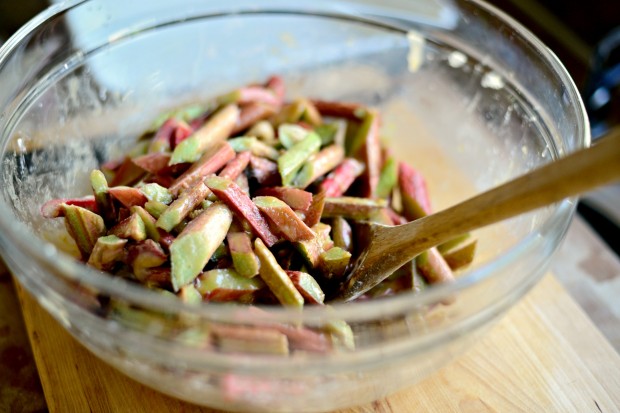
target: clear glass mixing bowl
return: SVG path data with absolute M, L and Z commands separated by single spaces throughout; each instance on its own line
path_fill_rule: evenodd
M 456 357 L 535 284 L 545 270 L 569 223 L 575 204 L 570 200 L 474 233 L 479 240 L 478 259 L 451 284 L 385 299 L 297 311 L 267 308 L 261 310 L 208 303 L 196 307 L 91 270 L 70 257 L 61 220 L 43 220 L 38 209 L 47 199 L 88 194 L 88 171 L 131 147 L 140 133 L 165 109 L 206 99 L 239 84 L 262 80 L 274 73 L 283 75 L 289 86 L 287 95 L 359 101 L 380 108 L 384 115 L 383 129 L 401 159 L 409 161 L 427 176 L 434 206 L 438 210 L 589 143 L 588 123 L 575 86 L 556 57 L 524 28 L 498 10 L 478 1 L 455 0 L 434 17 L 419 1 L 320 1 L 146 1 L 95 0 L 66 2 L 52 7 L 27 24 L 0 49 L 0 144 L 1 152 L 0 241 L 1 253 L 19 281 L 68 331 L 96 355 L 142 383 L 188 401 L 234 411 L 322 411 L 372 401 L 419 380 Z M 208 340 L 210 330 L 223 325 L 262 329 L 287 329 L 293 350 L 288 356 L 262 354 L 253 342 L 231 354 Z M 353 328 L 356 349 L 326 350 L 325 337 L 309 334 L 309 330 L 343 320 Z M 122 316 L 105 310 L 110 299 L 129 310 Z M 437 305 L 447 297 L 457 297 L 452 305 Z

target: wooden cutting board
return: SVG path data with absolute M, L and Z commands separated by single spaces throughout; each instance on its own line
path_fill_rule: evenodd
M 463 412 L 479 413 L 492 412 L 603 412 L 608 413 L 620 411 L 620 357 L 553 276 L 548 275 L 482 340 L 460 358 L 419 384 L 371 404 L 341 411 L 337 413 L 414 412 L 436 413 Z M 176 400 L 148 388 L 126 377 L 92 355 L 77 342 L 22 289 L 18 288 L 26 324 L 50 412 L 216 412 Z

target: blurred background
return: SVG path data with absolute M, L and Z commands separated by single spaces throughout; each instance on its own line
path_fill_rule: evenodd
M 555 52 L 571 74 L 583 97 L 589 112 L 594 138 L 600 137 L 609 127 L 620 124 L 620 1 L 598 0 L 487 0 L 492 4 L 506 12 L 527 27 Z M 620 255 L 620 185 L 615 185 L 592 193 L 583 198 L 579 206 L 579 212 L 616 253 Z M 0 43 L 5 40 L 28 20 L 54 0 L 0 0 Z M 449 4 L 449 0 L 439 0 L 438 3 Z

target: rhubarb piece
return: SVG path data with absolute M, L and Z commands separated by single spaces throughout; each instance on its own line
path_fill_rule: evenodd
M 278 167 L 282 180 L 283 186 L 289 186 L 293 181 L 297 173 L 307 159 L 315 153 L 317 152 L 320 147 L 321 143 L 320 137 L 315 133 L 311 132 L 301 141 L 292 146 L 292 147 L 278 158 Z
M 197 184 L 183 192 L 176 200 L 169 205 L 166 209 L 159 217 L 157 221 L 157 226 L 169 232 L 182 222 L 185 217 L 205 199 L 209 192 L 209 188 L 202 182 L 198 182 Z
M 470 239 L 472 233 L 468 233 L 462 234 L 451 239 L 437 246 L 438 251 L 443 254 L 455 249 L 461 245 L 466 241 Z
M 326 196 L 325 195 L 325 191 L 321 191 L 318 193 L 313 195 L 312 202 L 305 215 L 304 221 L 309 227 L 313 227 L 319 223 L 323 214 Z
M 90 178 L 91 186 L 93 190 L 97 209 L 107 224 L 113 223 L 115 219 L 115 209 L 113 206 L 106 177 L 100 170 L 95 169 L 91 173 Z
M 336 169 L 327 176 L 325 180 L 321 183 L 320 188 L 325 191 L 325 195 L 328 197 L 338 197 L 343 195 L 349 188 L 356 178 L 362 174 L 365 168 L 363 163 L 351 158 L 346 158 Z
M 393 189 L 396 185 L 398 181 L 398 165 L 393 157 L 388 157 L 385 162 L 381 170 L 375 193 L 375 197 L 384 199 L 389 197 Z
M 247 86 L 228 93 L 217 98 L 217 103 L 222 104 L 236 103 L 238 104 L 259 103 L 263 103 L 275 106 L 280 106 L 282 100 L 273 91 L 267 88 L 259 86 Z
M 219 170 L 227 163 L 235 157 L 235 153 L 229 142 L 215 142 L 206 150 L 199 160 L 194 163 L 189 169 L 173 182 L 173 183 L 168 189 L 175 197 L 182 191 L 188 188 L 209 175 L 213 174 Z
M 147 210 L 139 206 L 135 206 L 130 209 L 130 212 L 139 215 L 144 224 L 147 238 L 151 239 L 157 242 L 165 244 L 167 238 L 171 237 L 171 235 L 156 226 L 156 218 L 151 215 Z
M 341 146 L 335 145 L 330 145 L 314 155 L 306 161 L 301 170 L 297 175 L 294 181 L 293 185 L 301 188 L 305 188 L 311 184 L 320 177 L 326 174 L 339 165 L 344 160 L 344 150 Z
M 394 222 L 391 213 L 389 212 L 389 208 L 381 208 L 371 212 L 368 221 L 379 224 L 389 226 L 393 226 Z
M 130 208 L 134 206 L 144 206 L 148 199 L 143 193 L 140 189 L 133 187 L 119 186 L 109 188 L 108 192 L 112 198 L 118 201 L 126 208 Z
M 239 187 L 242 191 L 244 193 L 249 197 L 250 193 L 250 190 L 249 181 L 246 175 L 244 174 L 240 174 L 234 181 Z
M 262 157 L 273 160 L 277 160 L 281 154 L 273 147 L 259 140 L 255 137 L 236 137 L 238 138 L 229 139 L 228 142 L 234 150 L 236 152 L 250 151 L 254 156 Z
M 229 232 L 227 236 L 228 248 L 230 251 L 234 267 L 238 274 L 244 277 L 249 278 L 253 277 L 259 273 L 259 261 L 252 248 L 252 243 L 249 235 L 244 232 Z
M 168 206 L 164 203 L 157 201 L 147 201 L 144 206 L 144 209 L 151 215 L 156 219 L 157 219 L 167 210 Z
M 315 235 L 309 227 L 304 223 L 286 203 L 274 197 L 267 196 L 254 197 L 253 201 L 258 207 L 261 212 L 269 218 L 278 229 L 285 239 L 294 242 L 312 239 Z
M 449 266 L 436 248 L 432 248 L 416 256 L 416 265 L 422 276 L 426 279 L 429 284 L 438 284 L 451 282 L 455 279 L 452 271 Z
M 139 181 L 144 176 L 146 172 L 140 167 L 134 164 L 131 157 L 127 156 L 122 163 L 115 173 L 108 185 L 112 187 L 122 185 L 132 185 Z
M 239 108 L 235 105 L 227 105 L 211 117 L 203 126 L 182 142 L 174 149 L 169 164 L 172 165 L 184 162 L 194 162 L 199 159 L 209 148 L 217 143 L 225 140 L 231 133 L 235 125 L 239 118 Z
M 365 198 L 353 197 L 346 197 L 330 198 L 326 198 L 322 216 L 325 217 L 332 217 L 341 216 L 347 219 L 351 219 L 357 221 L 361 221 L 370 220 L 373 214 L 383 208 L 387 208 L 387 204 L 385 200 L 374 200 Z
M 473 260 L 475 256 L 477 241 L 473 241 L 464 246 L 455 248 L 446 252 L 441 253 L 444 259 L 450 268 L 454 271 L 470 264 Z
M 335 144 L 344 147 L 347 128 L 347 122 L 343 120 L 337 120 L 330 123 L 326 123 L 318 126 L 313 129 L 321 138 L 322 146 L 326 146 L 330 144 Z
M 281 184 L 281 180 L 277 164 L 265 158 L 252 156 L 250 162 L 251 176 L 254 177 L 261 186 L 275 186 Z
M 183 120 L 173 117 L 166 120 L 159 128 L 150 142 L 147 153 L 161 153 L 168 152 L 173 149 L 181 141 L 190 136 L 194 129 Z
M 355 341 L 353 332 L 351 328 L 345 321 L 335 319 L 331 319 L 324 325 L 324 330 L 329 333 L 331 338 L 333 347 L 336 348 L 341 348 L 345 350 L 355 350 Z
M 105 235 L 106 229 L 103 219 L 101 216 L 79 206 L 62 204 L 62 214 L 65 218 L 65 225 L 69 234 L 75 241 L 83 259 L 88 259 L 99 237 Z
M 232 268 L 216 269 L 204 272 L 198 276 L 196 284 L 199 292 L 206 300 L 219 302 L 236 301 L 243 297 L 251 296 L 261 289 L 265 287 L 265 285 L 261 278 L 257 277 L 251 278 L 245 277 L 239 274 Z
M 335 246 L 347 251 L 350 252 L 353 250 L 352 229 L 350 225 L 347 220 L 340 216 L 339 216 L 332 219 L 332 238 Z
M 60 199 L 53 199 L 44 203 L 40 210 L 41 214 L 44 218 L 53 218 L 64 217 L 64 213 L 63 204 L 68 205 L 72 205 L 84 208 L 94 213 L 98 213 L 98 209 L 94 195 L 89 195 L 81 198 L 72 198 L 68 199 L 64 198 Z
M 169 153 L 157 152 L 155 153 L 151 153 L 134 158 L 132 158 L 132 162 L 139 167 L 148 172 L 156 175 L 161 173 L 167 170 L 169 162 L 171 157 Z
M 322 116 L 345 118 L 345 119 L 357 121 L 364 117 L 366 110 L 362 105 L 356 103 L 342 102 L 315 100 L 311 100 L 312 103 Z
M 289 149 L 297 143 L 302 141 L 310 132 L 306 129 L 298 125 L 294 124 L 285 123 L 278 126 L 278 139 L 281 144 L 287 149 Z
M 322 120 L 321 115 L 312 102 L 311 102 L 306 99 L 297 99 L 289 104 L 284 106 L 281 111 L 273 117 L 272 122 L 274 125 L 278 126 L 285 123 L 293 124 L 301 121 L 311 126 L 310 127 L 322 124 Z
M 247 136 L 253 136 L 267 144 L 275 144 L 275 131 L 272 124 L 267 121 L 259 121 L 252 126 L 247 132 Z
M 196 305 L 200 304 L 203 300 L 202 295 L 194 285 L 190 284 L 184 286 L 180 288 L 179 292 L 177 294 L 182 301 L 190 305 Z
M 283 201 L 290 206 L 293 210 L 307 211 L 312 203 L 313 197 L 312 193 L 297 188 L 287 187 L 267 187 L 258 189 L 255 193 L 258 196 L 273 196 Z
M 223 170 L 219 174 L 220 177 L 232 180 L 236 179 L 246 168 L 248 165 L 252 156 L 251 152 L 247 151 L 244 151 L 237 154 L 234 159 L 227 163 Z
M 314 127 L 321 125 L 323 122 L 321 114 L 316 107 L 312 102 L 306 99 L 299 99 L 302 103 L 303 111 L 301 118 L 302 121 Z
M 408 221 L 407 219 L 396 212 L 391 208 L 387 207 L 386 210 L 387 213 L 390 217 L 392 221 L 392 225 L 402 225 L 407 223 Z
M 231 135 L 237 134 L 249 128 L 256 123 L 262 120 L 264 120 L 270 117 L 275 113 L 277 109 L 275 106 L 257 102 L 252 102 L 241 107 L 239 117 L 232 130 Z
M 173 201 L 173 197 L 168 189 L 156 183 L 149 183 L 138 186 L 143 195 L 144 194 L 148 201 L 153 201 L 160 202 L 167 205 Z
M 255 241 L 255 252 L 260 261 L 260 276 L 267 285 L 271 291 L 278 299 L 281 304 L 285 306 L 299 307 L 303 307 L 304 299 L 295 287 L 292 281 L 278 263 L 275 257 L 259 237 Z
M 254 354 L 289 355 L 289 350 L 288 341 L 286 335 L 277 331 L 270 329 L 249 327 L 234 325 L 223 325 L 220 324 L 211 326 L 211 333 L 214 337 L 216 346 L 223 352 L 229 353 Z
M 114 235 L 107 235 L 98 238 L 90 255 L 87 264 L 102 271 L 112 271 L 116 264 L 123 261 L 126 255 L 125 246 L 128 240 L 119 238 Z
M 398 180 L 402 203 L 403 211 L 403 215 L 410 221 L 423 217 L 431 213 L 431 208 L 426 181 L 422 175 L 418 171 L 406 164 L 401 162 L 399 165 L 398 176 Z
M 259 212 L 258 208 L 242 190 L 237 184 L 228 179 L 214 176 L 206 179 L 205 183 L 216 195 L 221 200 L 229 206 L 237 216 L 246 220 L 255 234 L 262 239 L 264 243 L 270 247 L 279 240 L 271 231 L 268 224 Z
M 269 77 L 265 84 L 265 87 L 271 90 L 278 98 L 282 102 L 285 96 L 285 85 L 282 77 L 277 75 L 272 75 L 274 76 Z
M 340 278 L 344 275 L 351 258 L 351 253 L 339 247 L 334 247 L 322 253 L 319 257 L 318 265 L 319 269 L 325 278 L 329 279 Z
M 178 291 L 181 287 L 190 283 L 199 275 L 215 251 L 225 238 L 232 221 L 232 214 L 226 206 L 220 203 L 214 203 L 202 214 L 190 222 L 187 226 L 174 241 L 170 247 L 170 253 L 172 269 L 171 275 L 173 291 Z
M 294 285 L 308 303 L 313 304 L 323 304 L 325 297 L 325 295 L 317 281 L 309 274 L 301 271 L 286 271 Z
M 128 247 L 127 260 L 127 264 L 131 266 L 134 274 L 139 281 L 145 282 L 150 275 L 148 269 L 158 267 L 167 262 L 168 257 L 160 245 L 151 239 L 147 239 L 147 240 L 133 244 Z
M 137 213 L 132 213 L 130 216 L 124 219 L 110 229 L 109 233 L 115 235 L 120 238 L 127 239 L 131 239 L 135 241 L 142 241 L 147 238 L 145 224 Z
M 318 223 L 311 228 L 316 235 L 316 237 L 307 241 L 302 241 L 294 243 L 295 247 L 299 252 L 311 268 L 316 268 L 319 263 L 319 257 L 323 252 L 332 248 L 333 246 L 333 242 L 329 236 L 331 230 L 330 226 L 322 223 Z
M 366 167 L 363 174 L 363 180 L 362 195 L 369 198 L 376 198 L 376 188 L 379 181 L 381 164 L 381 145 L 379 139 L 379 134 L 380 122 L 378 113 L 373 110 L 368 110 L 364 116 L 363 121 L 354 137 L 347 147 L 347 155 L 352 156 L 362 161 Z
M 163 113 L 156 118 L 149 131 L 157 131 L 162 128 L 165 123 L 172 119 L 178 121 L 189 122 L 204 115 L 206 113 L 210 113 L 213 109 L 213 107 L 200 104 L 191 104 L 184 107 L 174 109 Z

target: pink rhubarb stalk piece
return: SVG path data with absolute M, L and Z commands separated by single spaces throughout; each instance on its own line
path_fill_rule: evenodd
M 273 246 L 279 239 L 271 231 L 267 222 L 262 216 L 258 208 L 237 184 L 230 180 L 222 177 L 213 176 L 206 179 L 205 183 L 210 190 L 221 200 L 239 217 L 241 217 L 246 220 L 255 234 L 269 247 Z
M 325 197 L 335 197 L 342 196 L 349 188 L 356 178 L 362 174 L 365 168 L 364 164 L 352 158 L 347 158 L 327 176 L 320 186 L 325 192 Z

